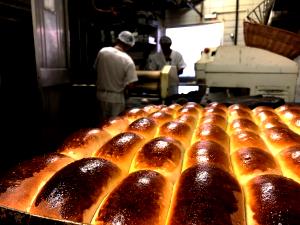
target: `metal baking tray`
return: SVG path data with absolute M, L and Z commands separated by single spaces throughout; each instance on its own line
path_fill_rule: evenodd
M 60 220 L 43 217 L 34 215 L 14 209 L 9 208 L 1 206 L 0 207 L 0 224 L 7 225 L 89 225 L 91 224 L 82 223 L 78 223 L 64 220 Z

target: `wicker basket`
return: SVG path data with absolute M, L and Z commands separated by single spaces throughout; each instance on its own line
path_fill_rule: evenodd
M 293 59 L 300 55 L 300 35 L 295 33 L 274 27 L 252 22 L 244 21 L 244 36 L 246 45 L 252 47 L 262 48 L 287 57 Z

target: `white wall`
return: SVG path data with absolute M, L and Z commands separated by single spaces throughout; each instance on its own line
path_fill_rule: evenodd
M 231 32 L 233 35 L 235 32 L 235 20 L 236 0 L 204 0 L 203 5 L 203 14 L 205 15 L 214 12 L 218 12 L 217 20 L 224 23 L 224 34 L 223 45 L 233 45 L 234 43 L 230 36 Z M 206 23 L 209 21 L 201 21 L 200 16 L 193 10 L 189 8 L 177 10 L 167 11 L 166 16 L 164 23 L 164 27 L 170 27 L 200 24 L 202 23 Z M 243 21 L 249 12 L 254 9 L 257 5 L 264 0 L 239 0 L 239 12 L 238 41 L 238 45 L 244 45 L 243 25 Z M 201 4 L 197 5 L 197 10 L 201 11 Z

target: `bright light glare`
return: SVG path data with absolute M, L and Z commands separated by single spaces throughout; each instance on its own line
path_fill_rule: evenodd
M 221 45 L 223 41 L 224 26 L 223 23 L 214 23 L 216 24 L 201 25 L 189 26 L 185 27 L 167 28 L 166 31 L 166 35 L 172 39 L 172 44 L 171 48 L 181 53 L 187 65 L 182 75 L 183 76 L 195 76 L 194 63 L 200 59 L 202 50 L 207 47 L 217 47 Z

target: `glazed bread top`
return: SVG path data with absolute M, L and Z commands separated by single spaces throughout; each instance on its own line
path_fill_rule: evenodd
M 132 224 L 147 225 L 151 224 L 160 225 L 164 224 L 167 212 L 170 202 L 172 187 L 164 177 L 160 173 L 149 170 L 141 170 L 128 175 L 121 183 L 106 199 L 101 207 L 96 219 L 96 224 Z
M 243 212 L 243 203 L 237 197 L 242 191 L 237 181 L 228 173 L 221 169 L 211 166 L 198 166 L 191 167 L 185 170 L 180 177 L 178 182 L 176 191 L 174 193 L 175 195 L 172 201 L 170 216 L 168 225 L 197 224 L 211 224 L 209 225 L 217 224 L 224 225 L 245 224 L 244 219 L 242 215 L 239 216 L 239 221 L 233 221 L 233 215 L 239 211 Z
M 225 149 L 219 144 L 213 141 L 206 140 L 208 141 L 199 141 L 193 144 L 187 152 L 185 157 L 185 161 L 183 167 L 183 171 L 188 168 L 197 165 L 213 165 L 226 171 L 230 172 L 231 168 L 230 161 Z
M 79 159 L 93 155 L 94 155 L 94 153 L 112 137 L 109 133 L 104 130 L 95 128 L 96 129 L 82 129 L 74 133 L 67 138 L 65 140 L 61 147 L 57 151 L 61 153 L 69 156 L 75 159 Z
M 85 159 L 78 160 L 65 167 L 54 175 L 38 194 L 30 211 L 31 213 L 44 216 L 48 216 L 59 219 L 64 219 L 79 222 L 90 223 L 98 206 L 99 198 L 103 198 L 106 193 L 110 190 L 109 186 L 113 184 L 115 179 L 121 178 L 121 170 L 115 165 L 107 160 L 94 158 L 83 158 Z
M 251 209 L 254 213 L 253 218 L 256 223 L 260 225 L 271 225 L 275 224 L 294 225 L 298 224 L 300 220 L 300 209 L 299 205 L 300 199 L 300 184 L 299 184 L 292 180 L 282 176 L 270 174 L 271 175 L 264 175 L 258 176 L 249 181 L 246 187 L 246 197 L 248 200 Z
M 57 153 L 52 153 L 45 155 L 36 157 L 30 160 L 25 161 L 16 166 L 6 173 L 1 176 L 0 181 L 0 205 L 9 207 L 17 209 L 23 211 L 28 211 L 34 199 L 39 191 L 48 180 L 58 171 L 73 161 L 73 159 L 67 156 Z

